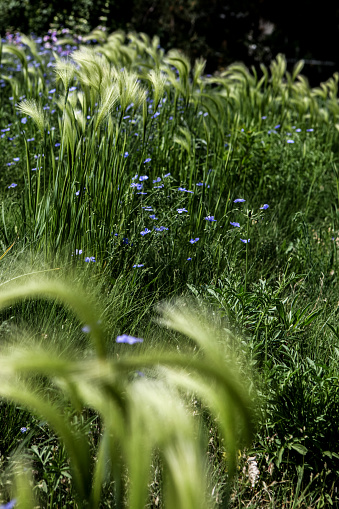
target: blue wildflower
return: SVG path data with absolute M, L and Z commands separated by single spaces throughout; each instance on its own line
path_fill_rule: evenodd
M 15 500 L 17 499 L 12 499 L 12 500 L 5 504 L 2 504 L 0 507 L 0 509 L 14 509 L 15 506 L 17 501 Z
M 21 427 L 20 429 L 21 433 L 23 433 L 27 432 L 27 427 Z
M 247 201 L 244 199 L 236 199 L 235 198 L 234 203 L 241 203 Z
M 292 144 L 295 142 L 291 139 L 289 139 L 288 138 L 287 143 Z
M 160 232 L 167 230 L 169 229 L 163 226 L 159 226 L 161 227 L 155 228 L 155 231 Z
M 240 241 L 244 243 L 249 243 L 250 241 L 250 239 L 241 239 L 240 237 Z
M 137 188 L 137 190 L 141 190 L 143 188 L 143 184 L 137 183 L 131 183 L 130 187 L 135 188 Z
M 240 223 L 236 222 L 230 222 L 231 225 L 235 227 L 240 227 Z
M 8 185 L 8 188 L 14 188 L 18 185 L 16 183 L 12 183 L 9 187 Z
M 143 341 L 143 339 L 123 334 L 124 335 L 117 336 L 116 341 L 118 343 L 123 343 L 127 344 L 132 345 L 136 343 L 142 343 Z
M 88 263 L 89 262 L 96 262 L 95 257 L 91 256 L 93 257 L 86 257 L 84 261 Z
M 137 264 L 133 265 L 133 268 L 139 268 L 144 266 L 144 264 Z
M 168 173 L 164 175 L 164 178 L 168 177 L 172 174 L 170 173 Z
M 177 211 L 180 215 L 181 214 L 184 212 L 189 212 L 184 208 L 178 208 Z
M 267 204 L 265 204 L 261 207 L 260 208 L 261 210 L 265 210 L 269 208 L 269 205 Z
M 190 242 L 192 244 L 196 243 L 199 239 L 200 238 L 196 238 L 194 239 L 190 239 L 189 243 Z
M 211 222 L 215 222 L 216 220 L 215 221 L 214 216 L 208 216 L 204 218 L 206 220 Z
M 144 176 L 140 176 L 139 179 L 139 181 L 143 181 L 148 179 L 149 177 L 145 175 Z
M 159 177 L 157 177 L 154 181 L 153 179 L 153 183 L 161 182 L 161 178 Z
M 149 217 L 154 220 L 155 220 L 159 219 L 155 216 L 155 214 L 151 215 Z
M 145 230 L 140 232 L 140 233 L 142 236 L 146 235 L 146 234 L 151 232 L 152 231 L 147 228 L 145 228 Z
M 129 153 L 127 152 L 124 153 L 124 158 L 127 158 L 129 155 Z
M 144 164 L 150 162 L 151 160 L 151 158 L 146 158 L 144 162 Z
M 191 261 L 193 259 L 190 257 L 186 259 L 188 260 L 186 261 Z

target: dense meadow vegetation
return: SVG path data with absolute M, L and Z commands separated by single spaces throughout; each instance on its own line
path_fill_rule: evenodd
M 194 67 L 180 50 L 163 51 L 157 38 L 151 40 L 144 34 L 107 33 L 99 29 L 82 38 L 52 31 L 41 39 L 9 34 L 2 42 L 0 54 L 0 181 L 1 211 L 0 304 L 1 310 L 0 507 L 125 507 L 134 508 L 279 507 L 283 508 L 338 506 L 339 448 L 338 444 L 339 394 L 338 257 L 339 239 L 339 133 L 338 74 L 313 89 L 302 75 L 302 61 L 289 73 L 281 54 L 260 75 L 237 63 L 214 75 L 204 75 L 205 61 L 197 60 Z

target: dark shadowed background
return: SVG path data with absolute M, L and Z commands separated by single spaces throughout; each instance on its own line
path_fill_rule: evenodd
M 261 62 L 267 65 L 279 52 L 285 54 L 291 69 L 296 61 L 304 58 L 305 64 L 303 72 L 309 79 L 312 85 L 316 85 L 336 72 L 339 66 L 339 54 L 337 50 L 337 44 L 339 33 L 339 8 L 336 3 L 325 0 L 315 7 L 307 5 L 304 10 L 296 9 L 296 2 L 289 0 L 282 2 L 242 0 L 139 0 L 81 0 L 77 1 L 61 0 L 46 1 L 42 0 L 0 0 L 0 32 L 3 37 L 7 31 L 20 31 L 42 35 L 48 30 L 53 23 L 85 32 L 99 25 L 106 26 L 109 31 L 118 30 L 144 32 L 151 36 L 158 35 L 162 45 L 166 50 L 174 47 L 182 49 L 193 59 L 202 56 L 207 59 L 206 72 L 212 72 L 225 67 L 234 61 L 242 61 L 248 66 L 254 65 L 259 70 Z

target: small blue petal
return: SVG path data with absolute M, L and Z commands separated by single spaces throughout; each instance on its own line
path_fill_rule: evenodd
M 118 343 L 123 343 L 131 345 L 136 344 L 134 343 L 139 343 L 143 342 L 143 339 L 123 334 L 124 335 L 117 336 L 116 341 Z

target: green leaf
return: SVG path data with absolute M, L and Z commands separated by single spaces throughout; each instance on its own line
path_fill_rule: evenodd
M 304 446 L 300 444 L 296 443 L 295 443 L 291 445 L 291 449 L 292 448 L 301 454 L 305 456 L 308 451 L 308 449 Z

